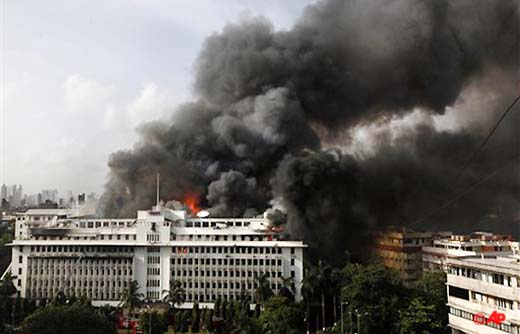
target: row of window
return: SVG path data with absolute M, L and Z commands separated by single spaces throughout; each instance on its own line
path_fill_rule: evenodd
M 170 260 L 173 267 L 176 263 L 178 266 L 183 265 L 246 265 L 270 265 L 274 266 L 277 265 L 282 266 L 282 259 L 256 259 L 224 258 L 187 258 L 183 258 L 174 258 Z M 291 265 L 294 265 L 294 259 L 291 259 Z
M 480 280 L 485 282 L 497 284 L 512 287 L 513 283 L 512 277 L 507 275 L 477 269 L 454 266 L 449 267 L 449 274 Z M 520 280 L 517 278 L 517 287 L 520 287 Z
M 70 287 L 91 287 L 122 288 L 126 288 L 129 280 L 95 280 L 89 279 L 81 280 L 77 280 L 73 279 L 65 280 L 54 279 L 50 280 L 44 279 L 32 279 L 28 280 L 28 284 L 29 288 L 34 287 L 51 287 L 55 286 L 66 285 Z
M 156 280 L 148 279 L 146 285 L 148 287 L 160 287 L 160 280 Z
M 218 278 L 227 277 L 248 277 L 252 278 L 258 276 L 259 272 L 248 271 L 230 270 L 177 270 L 176 272 L 174 271 L 171 272 L 172 276 L 174 276 L 178 278 L 182 278 L 182 276 L 193 277 L 194 274 L 201 277 L 214 277 Z M 268 277 L 282 277 L 282 272 L 278 271 L 278 272 L 272 271 L 274 272 L 263 272 Z
M 513 310 L 514 302 L 511 300 L 498 297 L 489 295 L 482 294 L 477 292 L 472 292 L 471 295 L 473 300 L 474 300 L 480 303 L 490 305 L 488 306 L 504 309 L 509 309 Z M 519 304 L 519 308 L 520 310 L 520 306 Z
M 150 276 L 156 276 L 160 275 L 160 268 L 147 268 L 147 275 Z
M 185 301 L 193 301 L 215 303 L 218 299 L 223 300 L 228 300 L 247 301 L 252 302 L 255 300 L 251 294 L 245 294 L 239 293 L 235 294 L 222 291 L 220 294 L 216 293 L 209 294 L 187 293 L 185 295 Z
M 170 235 L 170 240 L 173 241 L 276 241 L 278 237 L 270 235 L 213 235 L 215 234 L 209 235 L 181 234 L 176 234 L 172 232 Z
M 133 258 L 94 258 L 54 258 L 50 257 L 48 258 L 29 258 L 29 265 L 55 266 L 72 265 L 83 267 L 98 267 L 100 266 L 111 267 L 119 265 L 131 265 L 133 262 Z
M 256 288 L 258 286 L 253 282 L 205 282 L 200 282 L 200 284 L 197 282 L 181 282 L 184 289 L 226 289 L 235 289 L 239 290 L 242 289 L 246 289 L 251 290 Z M 270 288 L 274 291 L 278 291 L 277 290 L 280 284 L 272 283 Z
M 59 268 L 55 270 L 52 268 L 42 269 L 28 268 L 29 275 L 55 275 L 57 276 L 61 274 L 65 275 L 67 274 L 78 275 L 82 276 L 83 275 L 87 275 L 91 276 L 96 275 L 132 275 L 133 271 L 132 269 L 109 269 L 105 270 L 104 268 L 100 269 L 89 269 L 91 270 L 85 269 L 86 270 L 81 269 L 77 270 L 77 269 L 72 270 L 70 269 L 64 269 L 61 272 Z
M 81 253 L 133 253 L 133 247 L 103 246 L 30 246 L 31 253 L 37 253 L 41 252 L 46 253 L 50 252 Z M 23 251 L 23 246 L 21 246 L 19 251 Z
M 125 221 L 80 221 L 78 225 L 81 228 L 99 228 L 103 227 L 118 228 L 130 227 L 134 224 L 134 220 L 129 220 Z
M 117 301 L 121 300 L 122 290 L 117 292 L 95 291 L 91 289 L 67 289 L 64 291 L 66 295 L 86 296 L 92 300 L 110 300 Z M 58 293 L 58 289 L 54 289 L 53 291 L 43 290 L 27 290 L 27 298 L 33 299 L 44 300 L 53 300 Z
M 243 221 L 186 221 L 185 223 L 185 227 L 217 227 L 217 224 L 225 224 L 229 227 L 248 227 L 251 223 L 247 221 L 241 222 Z
M 147 291 L 147 299 L 152 300 L 158 300 L 160 297 L 160 292 L 158 291 Z
M 158 233 L 148 233 L 147 236 L 147 242 L 159 242 L 160 240 L 160 234 Z
M 504 322 L 497 324 L 491 321 L 490 322 L 486 322 L 482 324 L 508 333 L 516 334 L 520 334 L 519 328 L 511 325 Z M 450 307 L 450 314 L 474 322 L 476 314 L 467 311 L 452 307 Z M 483 316 L 489 317 L 489 315 L 485 315 Z
M 205 254 L 282 254 L 282 248 L 278 247 L 242 247 L 237 246 L 233 247 L 177 247 L 173 249 L 173 253 L 178 254 L 191 254 L 196 253 Z M 291 248 L 291 254 L 295 254 L 294 248 Z

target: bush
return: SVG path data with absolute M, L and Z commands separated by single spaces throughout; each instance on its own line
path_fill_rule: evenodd
M 90 334 L 116 334 L 115 326 L 97 314 L 91 309 L 80 306 L 51 306 L 40 309 L 25 319 L 20 326 L 19 333 L 24 334 L 69 334 L 73 333 Z

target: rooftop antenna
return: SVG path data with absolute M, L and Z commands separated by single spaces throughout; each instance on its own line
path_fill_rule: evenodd
M 160 181 L 160 175 L 161 174 L 157 173 L 157 177 L 156 192 L 156 205 L 159 209 L 159 201 L 160 201 L 159 197 Z

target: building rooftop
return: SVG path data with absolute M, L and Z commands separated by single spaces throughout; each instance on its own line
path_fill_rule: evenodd
M 513 275 L 520 275 L 520 255 L 510 255 L 508 256 L 486 257 L 480 256 L 476 256 L 454 259 L 448 259 L 448 264 L 454 265 L 469 266 L 474 268 L 487 269 L 493 271 L 497 271 L 506 272 Z

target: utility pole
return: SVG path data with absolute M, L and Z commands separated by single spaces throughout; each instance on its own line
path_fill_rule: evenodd
M 341 324 L 340 322 L 341 328 L 341 334 L 344 334 L 344 324 L 343 307 L 344 305 L 348 305 L 348 302 L 342 302 L 340 299 L 340 310 Z
M 323 320 L 322 318 L 323 324 L 323 330 L 325 333 L 326 328 L 325 311 L 325 296 L 323 292 L 323 290 L 321 295 L 322 303 L 322 314 Z
M 349 313 L 349 334 L 352 334 L 353 329 L 352 322 L 352 313 L 351 311 L 347 312 Z
M 369 315 L 368 314 L 368 312 L 363 313 L 359 313 L 357 309 L 355 311 L 357 318 L 357 334 L 361 334 L 360 322 L 360 318 L 363 316 Z
M 151 334 L 152 332 L 152 315 L 151 308 L 147 303 L 146 307 L 148 310 L 149 319 L 148 328 L 148 334 Z

